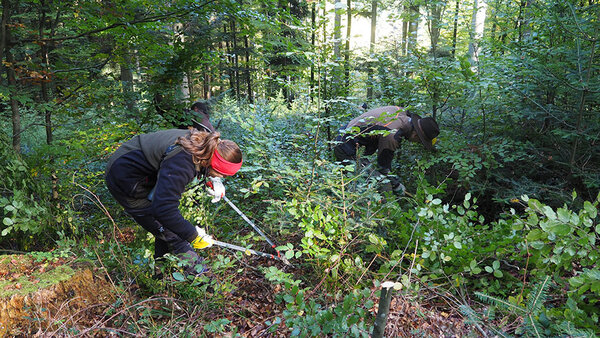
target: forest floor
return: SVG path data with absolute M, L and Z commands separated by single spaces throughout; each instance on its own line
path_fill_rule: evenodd
M 26 255 L 8 255 L 0 263 L 0 285 L 3 292 L 0 305 L 2 334 L 29 336 L 62 336 L 66 332 L 75 332 L 82 336 L 110 336 L 134 332 L 145 335 L 152 330 L 176 332 L 188 323 L 196 323 L 194 330 L 202 336 L 226 337 L 238 335 L 246 337 L 290 337 L 290 330 L 285 324 L 284 316 L 285 302 L 277 301 L 278 295 L 284 291 L 281 285 L 269 281 L 257 267 L 275 266 L 295 276 L 307 276 L 300 267 L 283 267 L 282 263 L 271 259 L 255 257 L 246 257 L 225 272 L 211 277 L 218 283 L 228 284 L 227 291 L 215 295 L 207 292 L 205 305 L 189 307 L 189 303 L 176 299 L 172 286 L 165 288 L 163 292 L 151 295 L 133 279 L 127 288 L 115 286 L 109 272 L 102 268 L 93 268 L 88 264 L 73 264 L 73 258 L 34 259 Z M 405 337 L 420 336 L 443 337 L 461 337 L 474 334 L 465 324 L 462 317 L 438 296 L 426 297 L 419 293 L 419 298 L 399 291 L 392 299 L 385 333 L 385 337 Z M 203 324 L 227 320 L 218 334 L 205 333 Z M 319 299 L 327 301 L 318 279 L 305 299 L 317 294 Z M 376 288 L 372 286 L 370 298 L 374 305 L 367 311 L 375 319 L 379 300 L 375 295 Z M 230 257 L 233 262 L 239 258 L 224 250 L 214 250 L 209 256 L 220 254 Z

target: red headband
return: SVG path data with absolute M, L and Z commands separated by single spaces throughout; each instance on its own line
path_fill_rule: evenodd
M 215 148 L 214 154 L 211 161 L 211 167 L 218 172 L 224 175 L 229 176 L 233 175 L 240 169 L 242 165 L 242 161 L 236 163 L 230 162 L 226 160 L 220 155 Z

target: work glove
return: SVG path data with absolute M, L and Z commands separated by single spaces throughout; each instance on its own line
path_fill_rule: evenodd
M 209 181 L 206 183 L 208 187 L 207 191 L 209 195 L 213 196 L 212 203 L 215 203 L 221 200 L 221 199 L 225 194 L 225 188 L 221 180 L 221 178 L 217 177 L 209 177 Z
M 214 240 L 211 235 L 208 235 L 204 229 L 197 226 L 196 225 L 196 230 L 198 234 L 198 235 L 191 243 L 192 246 L 196 249 L 203 249 L 211 246 L 214 244 Z

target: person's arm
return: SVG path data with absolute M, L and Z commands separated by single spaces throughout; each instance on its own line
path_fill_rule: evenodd
M 391 171 L 391 167 L 395 151 L 399 146 L 399 144 L 394 137 L 394 134 L 391 134 L 384 137 L 381 137 L 379 141 L 378 150 L 377 163 L 382 173 L 385 174 L 389 173 Z
M 172 157 L 163 161 L 159 171 L 155 190 L 152 202 L 152 207 L 154 216 L 161 224 L 169 229 L 185 240 L 192 241 L 197 235 L 195 227 L 188 221 L 184 219 L 179 210 L 180 201 L 182 194 L 185 190 L 186 186 L 192 181 L 195 176 L 195 167 L 190 154 L 182 151 Z

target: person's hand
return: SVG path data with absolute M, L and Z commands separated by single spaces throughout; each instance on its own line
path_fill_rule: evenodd
M 196 249 L 203 249 L 211 246 L 214 244 L 214 240 L 211 235 L 208 235 L 204 229 L 197 226 L 196 225 L 196 230 L 198 234 L 198 235 L 191 243 L 192 246 Z
M 207 191 L 213 198 L 210 202 L 215 203 L 221 200 L 221 199 L 225 194 L 225 188 L 221 180 L 221 178 L 217 177 L 209 177 L 209 181 L 207 183 L 207 187 L 208 185 Z

